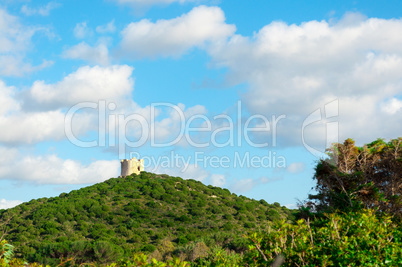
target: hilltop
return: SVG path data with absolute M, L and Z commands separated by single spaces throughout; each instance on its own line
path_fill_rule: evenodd
M 242 234 L 268 229 L 273 222 L 281 220 L 293 220 L 292 211 L 276 203 L 270 204 L 263 200 L 258 201 L 234 194 L 227 189 L 206 185 L 194 180 L 185 180 L 181 178 L 143 172 L 139 175 L 133 175 L 122 178 L 112 178 L 104 182 L 67 193 L 62 193 L 57 197 L 36 199 L 22 204 L 14 208 L 0 211 L 0 224 L 6 232 L 5 238 L 16 247 L 16 256 L 23 257 L 30 262 L 53 263 L 60 262 L 54 259 L 74 257 L 75 263 L 88 262 L 108 262 L 127 257 L 136 252 L 152 253 L 154 257 L 163 259 L 172 255 L 180 256 L 200 241 L 206 247 L 218 246 L 238 252 L 246 251 L 246 243 Z

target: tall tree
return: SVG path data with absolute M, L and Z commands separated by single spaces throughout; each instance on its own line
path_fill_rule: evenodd
M 402 218 L 402 203 L 401 199 L 402 189 L 402 137 L 385 142 L 382 138 L 361 147 L 356 146 L 354 141 L 350 139 L 345 140 L 343 144 L 337 143 L 327 150 L 328 158 L 319 160 L 315 169 L 315 174 L 314 178 L 317 182 L 316 188 L 317 194 L 308 196 L 310 200 L 309 204 L 314 207 L 317 211 L 346 210 L 351 210 L 362 207 L 367 208 L 377 208 L 381 211 L 392 213 Z

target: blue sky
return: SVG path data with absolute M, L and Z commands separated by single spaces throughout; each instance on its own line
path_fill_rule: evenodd
M 400 1 L 282 1 L 155 0 L 51 1 L 7 0 L 0 2 L 0 208 L 7 208 L 35 198 L 56 196 L 119 175 L 120 159 L 135 156 L 145 159 L 146 170 L 199 180 L 206 184 L 229 188 L 234 193 L 294 207 L 298 199 L 303 200 L 312 192 L 314 165 L 329 143 L 351 137 L 360 145 L 380 137 L 388 139 L 400 136 L 402 107 L 402 26 Z

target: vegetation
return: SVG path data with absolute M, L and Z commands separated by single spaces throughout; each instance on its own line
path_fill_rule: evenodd
M 394 223 L 389 216 L 378 216 L 371 210 L 363 210 L 352 213 L 337 213 L 329 214 L 323 218 L 312 221 L 302 219 L 293 224 L 282 221 L 277 223 L 267 231 L 248 234 L 247 237 L 249 248 L 244 254 L 236 253 L 217 247 L 209 249 L 202 243 L 198 243 L 193 246 L 199 249 L 192 249 L 193 261 L 185 261 L 177 257 L 169 258 L 162 261 L 144 253 L 136 253 L 128 259 L 121 260 L 101 266 L 120 266 L 125 267 L 150 266 L 163 266 L 179 267 L 202 266 L 270 266 L 281 266 L 272 264 L 282 258 L 283 266 L 402 266 L 402 234 L 401 227 Z M 22 266 L 23 261 L 9 258 L 9 264 L 0 266 Z M 71 266 L 73 258 L 59 261 L 61 266 Z M 100 266 L 93 264 L 84 264 L 80 266 Z M 204 256 L 197 258 L 197 254 Z M 35 264 L 29 266 L 40 266 Z
M 371 210 L 362 210 L 346 214 L 342 213 L 335 213 L 327 215 L 323 218 L 312 221 L 300 220 L 295 224 L 282 223 L 277 225 L 266 233 L 255 233 L 249 236 L 254 244 L 246 255 L 244 261 L 251 266 L 266 266 L 266 263 L 271 263 L 281 254 L 285 260 L 283 266 L 402 266 L 402 230 L 393 222 L 389 216 L 378 216 Z
M 316 191 L 319 193 L 315 195 L 310 195 L 310 207 L 317 211 L 352 210 L 358 210 L 362 208 L 375 208 L 381 211 L 396 215 L 398 217 L 402 217 L 402 138 L 398 138 L 387 142 L 381 139 L 375 141 L 362 147 L 355 146 L 355 142 L 349 138 L 342 144 L 336 144 L 328 151 L 329 159 L 325 159 L 320 160 L 316 167 L 315 178 L 317 182 Z
M 329 158 L 318 161 L 314 178 L 317 182 L 316 191 L 296 213 L 276 203 L 271 205 L 262 200 L 258 201 L 232 194 L 226 189 L 204 185 L 197 181 L 147 173 L 122 179 L 113 179 L 54 198 L 33 200 L 12 209 L 0 211 L 0 223 L 10 244 L 0 238 L 0 266 L 46 266 L 34 263 L 29 265 L 23 261 L 37 262 L 51 266 L 162 266 L 183 267 L 202 266 L 402 266 L 401 188 L 402 166 L 402 138 L 386 142 L 380 139 L 358 148 L 350 138 L 342 144 L 335 144 L 328 152 Z
M 293 220 L 292 211 L 276 203 L 271 205 L 263 200 L 257 201 L 233 194 L 226 189 L 205 185 L 197 181 L 143 172 L 139 176 L 135 175 L 124 178 L 114 178 L 101 183 L 52 198 L 43 198 L 24 203 L 14 208 L 0 211 L 0 223 L 7 232 L 5 238 L 15 246 L 15 255 L 28 261 L 54 265 L 62 259 L 73 258 L 74 265 L 89 262 L 107 263 L 123 259 L 129 259 L 135 253 L 146 253 L 159 260 L 179 257 L 183 260 L 194 260 L 201 256 L 207 256 L 206 251 L 201 253 L 203 245 L 205 251 L 215 246 L 242 254 L 247 248 L 247 241 L 242 235 L 249 232 L 266 230 L 272 222 L 284 219 L 289 221 Z

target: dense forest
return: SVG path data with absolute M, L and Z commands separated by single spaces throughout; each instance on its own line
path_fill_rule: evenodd
M 317 162 L 314 178 L 317 184 L 315 190 L 298 210 L 290 210 L 276 203 L 270 204 L 230 193 L 227 189 L 204 185 L 200 182 L 144 172 L 124 178 L 113 178 L 101 183 L 52 198 L 33 200 L 11 209 L 0 211 L 0 224 L 3 234 L 0 241 L 0 265 L 5 266 L 40 266 L 36 263 L 53 266 L 270 266 L 402 266 L 402 225 L 401 221 L 402 169 L 402 137 L 386 142 L 381 139 L 358 148 L 351 138 L 340 144 L 335 144 L 328 151 L 328 157 Z
M 177 256 L 187 260 L 194 259 L 187 250 L 190 243 L 201 241 L 208 247 L 217 246 L 240 253 L 247 249 L 247 243 L 242 233 L 267 230 L 272 223 L 282 220 L 293 221 L 292 211 L 275 203 L 271 205 L 264 200 L 258 201 L 230 193 L 229 190 L 206 185 L 194 180 L 185 180 L 180 178 L 143 172 L 139 175 L 134 175 L 123 178 L 113 178 L 101 183 L 52 198 L 43 198 L 24 203 L 12 209 L 0 211 L 0 222 L 6 232 L 5 238 L 15 246 L 15 256 L 24 258 L 30 262 L 40 262 L 46 264 L 55 264 L 62 258 L 74 258 L 74 263 L 79 264 L 85 262 L 109 262 L 130 256 L 136 252 L 152 253 L 158 259 Z

